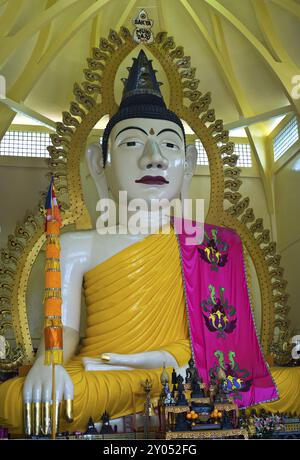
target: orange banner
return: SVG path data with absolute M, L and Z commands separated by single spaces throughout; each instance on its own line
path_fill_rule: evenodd
M 59 222 L 58 222 L 54 220 L 52 221 L 47 221 L 47 232 L 48 234 L 59 235 L 60 233 L 60 227 Z
M 46 258 L 53 258 L 58 259 L 60 256 L 60 250 L 59 246 L 52 244 L 47 244 L 46 249 Z
M 45 317 L 58 316 L 62 315 L 61 314 L 61 306 L 62 302 L 61 298 L 49 298 L 44 300 L 44 309 Z
M 61 275 L 60 271 L 46 271 L 45 274 L 45 288 L 60 288 L 61 286 Z
M 44 331 L 45 341 L 45 350 L 58 349 L 62 349 L 63 347 L 63 332 L 62 327 L 46 327 Z

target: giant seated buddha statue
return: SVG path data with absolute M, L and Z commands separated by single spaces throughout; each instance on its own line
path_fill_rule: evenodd
M 219 245 L 220 239 L 228 234 L 231 248 L 239 248 L 239 240 L 234 231 L 206 227 L 206 246 L 202 249 L 186 245 L 184 237 L 178 237 L 172 227 L 169 233 L 162 230 L 170 225 L 170 217 L 160 211 L 148 210 L 137 233 L 121 225 L 99 232 L 95 230 L 66 233 L 61 236 L 62 311 L 64 330 L 64 365 L 56 365 L 56 401 L 74 401 L 74 415 L 68 414 L 73 420 L 65 429 L 84 430 L 90 416 L 96 419 L 106 410 L 113 419 L 143 410 L 144 401 L 141 391 L 141 382 L 150 378 L 154 394 L 160 392 L 160 377 L 163 364 L 169 369 L 180 369 L 186 365 L 193 353 L 200 374 L 206 381 L 208 376 L 222 368 L 232 391 L 246 396 L 247 405 L 277 399 L 277 392 L 260 352 L 252 321 L 245 281 L 238 278 L 240 270 L 235 258 L 228 256 L 225 245 Z M 104 132 L 102 148 L 93 144 L 87 150 L 87 163 L 101 198 L 108 197 L 108 188 L 117 203 L 120 191 L 127 191 L 128 202 L 137 198 L 149 204 L 155 199 L 171 201 L 176 198 L 185 198 L 195 168 L 197 151 L 194 146 L 186 146 L 184 130 L 180 119 L 166 107 L 150 61 L 142 50 L 130 70 L 119 110 L 110 120 Z M 46 414 L 51 401 L 52 381 L 52 368 L 44 365 L 44 345 L 42 340 L 35 361 L 26 378 L 11 379 L 0 386 L 0 421 L 18 433 L 23 432 L 23 403 L 28 408 L 33 403 L 35 417 L 40 418 L 41 404 Z M 83 283 L 87 308 L 87 323 L 85 337 L 78 351 L 81 308 L 81 293 Z M 231 288 L 234 296 L 238 295 L 235 308 L 228 310 L 225 298 Z M 209 299 L 206 304 L 196 292 L 199 284 Z M 253 350 L 252 362 L 247 361 L 248 369 L 244 369 L 249 350 Z M 211 367 L 206 369 L 208 352 L 212 355 Z M 130 222 L 130 212 L 127 208 L 120 211 L 128 214 Z M 204 305 L 203 312 L 199 313 L 199 304 Z M 228 338 L 228 348 L 223 345 Z

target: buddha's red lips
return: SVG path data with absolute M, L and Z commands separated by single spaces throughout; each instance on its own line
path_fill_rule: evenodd
M 169 182 L 162 176 L 143 176 L 142 178 L 135 181 L 137 183 L 141 183 L 150 185 L 154 184 L 155 185 L 159 185 L 168 184 Z

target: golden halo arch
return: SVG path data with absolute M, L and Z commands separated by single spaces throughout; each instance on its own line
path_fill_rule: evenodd
M 248 197 L 242 197 L 238 190 L 242 183 L 240 176 L 241 170 L 235 166 L 238 158 L 234 153 L 234 144 L 229 141 L 229 133 L 223 129 L 223 122 L 215 118 L 214 110 L 210 108 L 211 98 L 210 93 L 203 94 L 198 90 L 199 80 L 195 77 L 196 69 L 191 66 L 191 60 L 166 32 L 158 32 L 153 44 L 145 45 L 160 63 L 168 79 L 170 88 L 170 101 L 169 108 L 188 123 L 200 139 L 208 155 L 211 181 L 210 202 L 206 222 L 235 229 L 240 236 L 247 251 L 254 263 L 260 286 L 262 310 L 261 337 L 260 341 L 264 352 L 268 354 L 272 351 L 278 363 L 284 363 L 289 357 L 289 351 L 282 346 L 288 341 L 288 312 L 286 288 L 287 283 L 283 279 L 283 270 L 280 266 L 280 256 L 276 255 L 276 243 L 270 241 L 270 231 L 264 229 L 262 219 L 256 219 Z M 106 114 L 112 115 L 118 107 L 114 97 L 114 78 L 121 63 L 138 44 L 134 42 L 128 28 L 122 27 L 119 33 L 111 30 L 107 38 L 101 38 L 98 47 L 92 49 L 92 57 L 87 59 L 87 67 L 84 71 L 85 80 L 81 84 L 75 83 L 73 91 L 76 100 L 71 103 L 69 112 L 62 112 L 62 122 L 57 123 L 56 134 L 51 134 L 52 145 L 47 148 L 50 154 L 49 165 L 49 174 L 53 174 L 59 200 L 62 205 L 63 227 L 74 223 L 77 229 L 90 229 L 91 225 L 89 214 L 84 202 L 80 174 L 80 158 L 84 150 L 87 138 L 96 123 Z M 22 363 L 30 363 L 34 357 L 27 316 L 26 295 L 29 276 L 35 260 L 45 241 L 44 228 L 44 220 L 41 210 L 42 206 L 41 202 L 37 211 L 26 215 L 23 223 L 16 226 L 15 234 L 9 236 L 7 248 L 1 251 L 0 286 L 0 333 L 13 328 L 17 347 L 9 352 L 7 360 L 0 361 L 0 369 L 14 369 Z M 279 339 L 274 343 L 274 325 L 279 329 Z M 224 201 L 230 202 L 231 206 L 225 209 Z

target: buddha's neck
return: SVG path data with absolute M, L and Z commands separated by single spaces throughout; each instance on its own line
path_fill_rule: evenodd
M 167 213 L 160 209 L 156 211 L 147 211 L 143 210 L 135 211 L 131 211 L 126 209 L 119 208 L 119 213 L 121 210 L 122 216 L 128 215 L 127 216 L 126 222 L 119 222 L 124 229 L 127 225 L 128 233 L 133 235 L 140 234 L 145 235 L 152 234 L 157 232 L 163 228 L 168 228 L 170 225 L 170 217 Z

